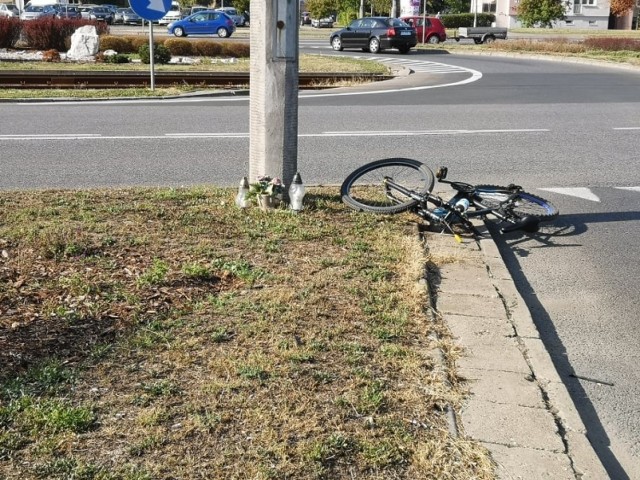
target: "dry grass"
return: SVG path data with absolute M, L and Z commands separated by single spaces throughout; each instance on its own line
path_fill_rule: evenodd
M 346 211 L 333 189 L 310 189 L 303 214 L 294 215 L 282 209 L 266 215 L 254 207 L 245 212 L 234 208 L 232 190 L 206 188 L 0 193 L 0 378 L 0 477 L 10 479 L 60 478 L 99 479 L 260 479 L 277 478 L 314 479 L 491 479 L 494 471 L 487 453 L 480 445 L 449 435 L 442 405 L 461 402 L 461 392 L 444 384 L 434 362 L 435 343 L 427 336 L 432 329 L 444 330 L 442 325 L 431 325 L 424 311 L 426 290 L 415 287 L 427 260 L 406 216 L 374 216 Z
M 299 58 L 299 71 L 306 73 L 323 72 L 388 74 L 390 68 L 379 63 L 368 60 L 361 60 L 353 58 L 319 55 L 302 54 Z M 115 64 L 86 62 L 66 61 L 60 62 L 20 61 L 0 61 L 0 70 L 70 70 L 93 71 L 149 71 L 150 66 L 140 63 Z M 250 60 L 246 58 L 236 59 L 232 62 L 229 58 L 217 58 L 201 57 L 199 63 L 189 64 L 161 64 L 155 65 L 155 71 L 200 71 L 223 72 L 250 72 Z
M 490 44 L 476 45 L 468 43 L 458 44 L 449 41 L 439 45 L 424 45 L 418 47 L 424 49 L 462 51 L 476 51 L 509 52 L 581 58 L 640 66 L 640 38 L 638 34 L 634 36 L 590 36 L 583 39 L 563 36 L 556 31 L 551 31 L 559 35 L 554 37 L 543 37 L 532 39 L 512 39 L 505 41 L 500 40 Z

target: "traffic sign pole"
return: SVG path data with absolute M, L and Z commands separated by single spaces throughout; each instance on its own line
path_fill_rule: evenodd
M 159 20 L 166 15 L 171 5 L 171 0 L 130 0 L 130 6 L 135 13 L 139 15 L 143 19 L 149 21 L 149 43 L 150 65 L 150 86 L 152 91 L 155 89 L 154 57 L 153 26 L 153 21 Z
M 149 23 L 149 43 L 150 65 L 150 87 L 151 91 L 154 91 L 155 87 L 154 59 L 154 53 L 153 30 L 153 23 L 151 20 Z

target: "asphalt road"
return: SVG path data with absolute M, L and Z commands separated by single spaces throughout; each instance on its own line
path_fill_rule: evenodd
M 528 304 L 544 340 L 588 428 L 589 436 L 613 479 L 637 478 L 640 471 L 640 382 L 638 344 L 640 339 L 637 265 L 640 210 L 640 171 L 637 151 L 640 132 L 640 73 L 589 65 L 508 58 L 419 53 L 403 56 L 386 52 L 375 59 L 391 63 L 402 63 L 416 72 L 403 82 L 348 91 L 301 94 L 299 109 L 299 168 L 306 183 L 339 184 L 352 169 L 370 160 L 392 156 L 418 157 L 433 167 L 448 164 L 451 178 L 480 183 L 520 183 L 528 190 L 551 199 L 563 213 L 556 225 L 531 238 L 512 235 L 499 240 L 505 257 Z M 204 184 L 235 185 L 248 171 L 248 98 L 100 103 L 3 104 L 0 125 L 0 189 L 106 187 L 124 185 L 181 185 Z M 329 54 L 328 42 L 307 42 L 308 50 Z

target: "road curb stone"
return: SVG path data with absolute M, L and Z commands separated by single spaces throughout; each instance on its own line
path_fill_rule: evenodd
M 459 414 L 464 435 L 481 442 L 490 452 L 497 465 L 496 474 L 499 479 L 530 479 L 545 478 L 577 480 L 609 478 L 587 437 L 587 430 L 541 339 L 527 306 L 518 291 L 495 243 L 484 227 L 479 225 L 482 235 L 479 240 L 465 239 L 457 244 L 450 235 L 426 234 L 427 248 L 439 270 L 436 281 L 430 286 L 436 299 L 436 309 L 465 353 L 457 362 L 458 373 L 468 382 L 470 394 Z

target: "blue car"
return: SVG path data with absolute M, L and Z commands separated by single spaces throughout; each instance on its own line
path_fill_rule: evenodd
M 189 35 L 199 35 L 216 34 L 222 38 L 230 37 L 233 32 L 235 32 L 236 28 L 234 21 L 227 15 L 223 12 L 211 10 L 205 10 L 193 14 L 181 20 L 173 22 L 168 25 L 168 33 L 180 38 Z

